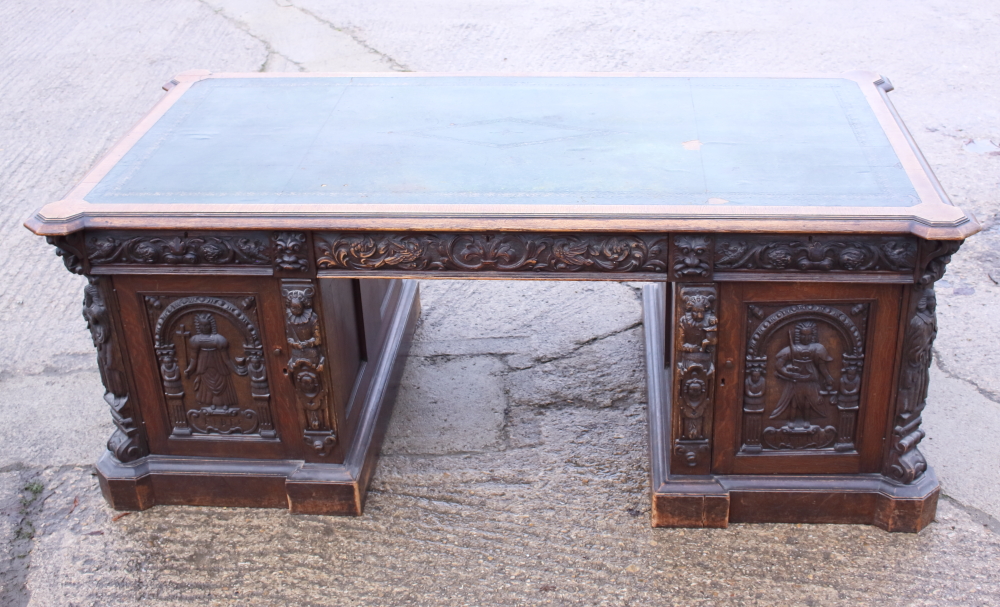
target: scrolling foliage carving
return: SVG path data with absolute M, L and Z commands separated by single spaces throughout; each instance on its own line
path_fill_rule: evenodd
M 667 273 L 666 237 L 655 235 L 602 235 L 598 234 L 556 235 L 505 233 L 484 234 L 474 233 L 443 233 L 419 234 L 387 233 L 341 233 L 316 235 L 317 268 L 330 270 L 476 272 L 483 271 L 508 272 L 512 271 L 608 273 L 625 272 Z
M 213 265 L 268 265 L 272 262 L 266 241 L 253 235 L 226 234 L 189 236 L 185 234 L 161 234 L 108 234 L 91 237 L 86 244 L 88 261 L 93 265 L 126 264 L 180 266 Z
M 913 239 L 875 236 L 871 237 L 856 236 L 848 240 L 835 236 L 819 236 L 803 238 L 791 238 L 774 235 L 761 236 L 717 237 L 715 267 L 717 271 L 742 270 L 766 270 L 828 272 L 908 272 L 913 270 L 916 264 L 917 246 Z
M 833 448 L 838 451 L 853 451 L 860 398 L 860 389 L 864 367 L 864 348 L 870 304 L 808 304 L 748 306 L 747 323 L 748 336 L 744 376 L 742 453 L 758 453 L 764 450 L 793 450 Z M 750 307 L 760 310 L 760 314 L 751 313 Z
M 715 356 L 718 338 L 718 321 L 716 315 L 717 288 L 713 283 L 678 286 L 676 302 L 675 351 L 674 408 L 675 438 L 672 451 L 673 459 L 672 472 L 682 474 L 705 474 L 709 472 L 710 442 L 715 372 Z
M 288 371 L 295 388 L 296 398 L 305 418 L 303 439 L 318 455 L 326 456 L 337 443 L 335 424 L 330 408 L 323 373 L 326 360 L 323 354 L 323 345 L 319 318 L 314 309 L 313 300 L 316 290 L 312 280 L 281 280 L 281 289 L 285 304 L 285 319 L 286 335 L 290 350 Z
M 107 301 L 108 279 L 90 276 L 84 290 L 83 314 L 98 354 L 98 367 L 106 391 L 104 398 L 109 406 L 116 429 L 108 441 L 107 447 L 120 462 L 133 461 L 147 454 L 147 449 L 141 437 L 129 397 L 129 391 L 120 346 L 116 338 Z
M 908 484 L 920 478 L 927 469 L 926 460 L 917 447 L 925 434 L 920 427 L 926 402 L 933 343 L 937 332 L 935 282 L 942 277 L 952 256 L 961 247 L 962 241 L 936 241 L 925 243 L 917 283 L 911 287 L 907 312 L 893 427 L 890 439 L 889 453 L 883 473 L 900 482 Z
M 171 296 L 145 296 L 146 308 L 154 327 L 154 343 L 174 436 L 238 434 L 272 438 L 276 436 L 270 412 L 270 395 L 262 347 L 254 311 L 255 297 L 234 298 L 205 296 L 172 297 Z

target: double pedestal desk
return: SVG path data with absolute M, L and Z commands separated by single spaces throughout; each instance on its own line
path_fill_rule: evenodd
M 934 286 L 963 239 L 979 230 L 975 220 L 950 203 L 887 99 L 888 82 L 869 72 L 837 76 L 602 74 L 526 76 L 419 74 L 216 74 L 190 71 L 167 83 L 168 94 L 64 199 L 41 208 L 25 225 L 54 245 L 70 271 L 87 276 L 83 311 L 92 335 L 115 431 L 97 467 L 104 495 L 114 509 L 133 510 L 160 504 L 285 507 L 296 513 L 360 514 L 419 310 L 416 278 L 614 280 L 649 281 L 644 293 L 653 526 L 725 527 L 730 522 L 866 523 L 894 531 L 918 531 L 933 520 L 940 485 L 918 448 L 936 320 Z

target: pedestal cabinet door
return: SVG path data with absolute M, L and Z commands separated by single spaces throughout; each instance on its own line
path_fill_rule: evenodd
M 723 283 L 720 290 L 717 394 L 712 471 L 724 474 L 794 474 L 878 472 L 891 397 L 902 287 L 895 285 L 826 283 Z
M 282 299 L 276 282 L 264 277 L 224 276 L 115 276 L 115 285 L 125 331 L 125 340 L 139 394 L 139 402 L 152 453 L 156 454 L 277 459 L 301 456 L 304 447 L 294 398 L 288 377 L 288 357 Z

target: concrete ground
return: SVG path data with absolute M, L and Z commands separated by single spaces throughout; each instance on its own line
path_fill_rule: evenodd
M 7 0 L 0 7 L 0 417 L 0 605 L 154 605 L 1000 605 L 1000 347 L 1000 193 L 1000 6 L 992 0 L 948 0 L 697 2 L 562 0 L 407 1 L 403 0 Z M 639 284 L 423 282 L 424 313 L 364 517 L 292 516 L 278 510 L 160 507 L 123 517 L 103 504 L 91 467 L 111 430 L 90 340 L 80 314 L 83 280 L 66 272 L 50 247 L 20 226 L 34 208 L 60 197 L 162 94 L 158 87 L 176 73 L 193 68 L 229 71 L 407 70 L 422 71 L 879 71 L 898 87 L 892 98 L 953 200 L 978 216 L 985 230 L 965 244 L 939 286 L 939 329 L 923 447 L 945 490 L 935 523 L 918 535 L 891 534 L 861 526 L 735 525 L 724 531 L 650 529 Z

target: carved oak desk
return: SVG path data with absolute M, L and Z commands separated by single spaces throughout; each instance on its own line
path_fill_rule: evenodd
M 725 526 L 730 521 L 870 523 L 895 531 L 917 531 L 933 519 L 939 484 L 917 448 L 936 321 L 933 285 L 964 238 L 979 230 L 975 220 L 950 203 L 887 99 L 888 82 L 868 72 L 834 77 L 627 75 L 534 76 L 190 74 L 169 82 L 167 96 L 63 200 L 45 206 L 25 225 L 57 247 L 69 270 L 89 277 L 83 300 L 116 430 L 97 465 L 105 497 L 118 510 L 178 504 L 284 507 L 299 513 L 360 513 L 419 306 L 415 277 L 651 281 L 645 301 L 654 526 Z

